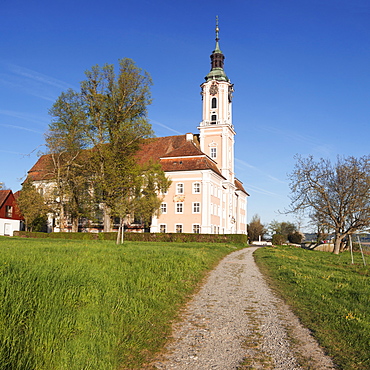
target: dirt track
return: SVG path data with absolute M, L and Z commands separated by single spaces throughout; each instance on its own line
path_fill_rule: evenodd
M 223 259 L 217 267 L 210 273 L 203 286 L 188 304 L 184 312 L 182 321 L 175 325 L 172 339 L 167 347 L 167 352 L 153 363 L 154 368 L 159 369 L 203 370 L 212 369 L 279 369 L 283 370 L 304 369 L 318 369 L 323 370 L 334 369 L 331 359 L 326 356 L 307 330 L 300 325 L 299 321 L 282 300 L 275 295 L 268 286 L 254 261 L 252 254 L 258 247 L 251 247 L 232 253 Z

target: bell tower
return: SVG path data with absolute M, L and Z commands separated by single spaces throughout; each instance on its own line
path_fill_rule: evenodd
M 203 103 L 202 112 L 202 120 L 198 128 L 200 131 L 200 149 L 215 161 L 222 174 L 230 183 L 234 184 L 234 139 L 235 133 L 232 122 L 232 103 L 233 85 L 227 76 L 224 71 L 224 56 L 219 47 L 219 34 L 218 17 L 216 17 L 216 45 L 211 55 L 211 71 L 205 76 L 205 81 L 201 86 L 201 94 Z

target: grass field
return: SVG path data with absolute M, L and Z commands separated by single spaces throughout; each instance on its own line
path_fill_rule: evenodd
M 223 256 L 237 248 L 224 244 L 209 244 L 143 243 L 127 242 L 119 247 L 112 242 L 27 239 L 0 237 L 0 369 L 15 370 L 79 370 L 132 369 L 139 368 L 163 345 L 179 306 L 184 303 L 206 271 L 212 268 Z
M 291 247 L 259 248 L 255 253 L 256 260 L 262 271 L 270 277 L 271 283 L 284 298 L 301 319 L 305 326 L 311 329 L 318 340 L 326 349 L 340 369 L 351 370 L 360 370 L 370 369 L 370 272 L 369 267 L 364 267 L 359 253 L 355 253 L 355 264 L 351 265 L 351 258 L 348 252 L 337 255 L 325 252 L 312 251 Z

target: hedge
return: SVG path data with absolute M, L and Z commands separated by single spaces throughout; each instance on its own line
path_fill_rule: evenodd
M 196 242 L 219 243 L 247 244 L 247 235 L 243 234 L 198 234 L 176 233 L 124 233 L 124 241 L 135 241 L 158 242 Z M 47 233 L 37 232 L 15 231 L 14 236 L 33 238 L 69 239 L 82 240 L 116 240 L 117 236 L 116 232 L 89 233 L 73 232 L 57 232 Z

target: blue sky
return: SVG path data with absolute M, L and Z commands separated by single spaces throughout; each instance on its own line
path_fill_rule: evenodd
M 225 56 L 225 71 L 235 86 L 233 105 L 233 119 L 236 132 L 236 174 L 250 194 L 248 210 L 249 218 L 258 213 L 264 224 L 274 220 L 295 222 L 295 217 L 278 214 L 289 205 L 289 182 L 287 176 L 293 169 L 296 154 L 336 160 L 337 155 L 358 157 L 369 153 L 370 115 L 370 2 L 363 0 L 275 0 L 185 1 L 169 0 L 43 1 L 15 0 L 0 2 L 0 181 L 15 192 L 21 188 L 20 183 L 44 149 L 44 135 L 50 120 L 48 111 L 61 92 L 69 88 L 78 89 L 86 70 L 97 64 L 116 64 L 119 58 L 129 57 L 152 76 L 154 84 L 152 90 L 153 102 L 148 111 L 156 136 L 166 136 L 196 131 L 201 118 L 200 86 L 210 67 L 210 55 L 214 47 L 215 15 L 219 16 L 221 49 Z

